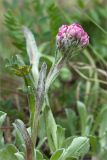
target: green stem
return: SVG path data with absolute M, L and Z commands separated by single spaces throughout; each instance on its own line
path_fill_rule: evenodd
M 28 91 L 27 94 L 28 103 L 29 107 L 30 116 L 30 120 L 29 120 L 31 125 L 31 129 L 33 124 L 33 120 L 35 109 L 34 105 L 35 107 L 35 97 L 34 99 L 35 95 L 32 90 L 32 93 L 29 93 L 29 89 L 31 89 L 35 87 L 32 85 L 34 83 L 30 80 L 32 79 L 29 77 L 24 76 L 24 79 L 25 85 Z M 30 87 L 31 85 L 31 88 Z

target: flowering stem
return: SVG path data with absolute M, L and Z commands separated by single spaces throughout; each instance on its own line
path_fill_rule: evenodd
M 52 68 L 51 68 L 46 80 L 46 94 L 51 84 L 56 78 L 58 75 L 58 74 L 63 66 L 64 66 L 65 61 L 65 57 L 61 57 L 61 58 L 57 63 L 52 66 Z

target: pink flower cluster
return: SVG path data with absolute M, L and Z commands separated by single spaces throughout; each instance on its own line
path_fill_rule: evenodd
M 57 45 L 59 49 L 63 51 L 69 49 L 75 45 L 76 49 L 77 47 L 82 48 L 86 47 L 89 43 L 89 37 L 88 35 L 84 30 L 81 25 L 74 23 L 68 26 L 69 25 L 62 25 L 59 29 L 59 31 L 56 37 Z

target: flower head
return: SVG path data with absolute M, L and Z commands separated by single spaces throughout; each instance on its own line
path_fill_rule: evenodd
M 70 25 L 62 25 L 59 29 L 59 31 L 56 37 L 57 45 L 58 49 L 62 52 L 70 51 L 73 50 L 80 49 L 86 47 L 89 43 L 89 37 L 88 35 L 84 30 L 81 25 L 74 23 Z

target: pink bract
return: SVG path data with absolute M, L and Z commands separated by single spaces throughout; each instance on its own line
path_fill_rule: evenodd
M 72 48 L 72 42 L 78 42 L 78 46 L 76 47 L 82 47 L 82 48 L 87 46 L 89 43 L 89 37 L 88 35 L 84 30 L 81 25 L 74 23 L 70 25 L 62 25 L 59 29 L 59 31 L 56 37 L 58 48 L 61 49 L 59 48 L 67 49 L 68 46 L 70 49 L 70 44 Z

